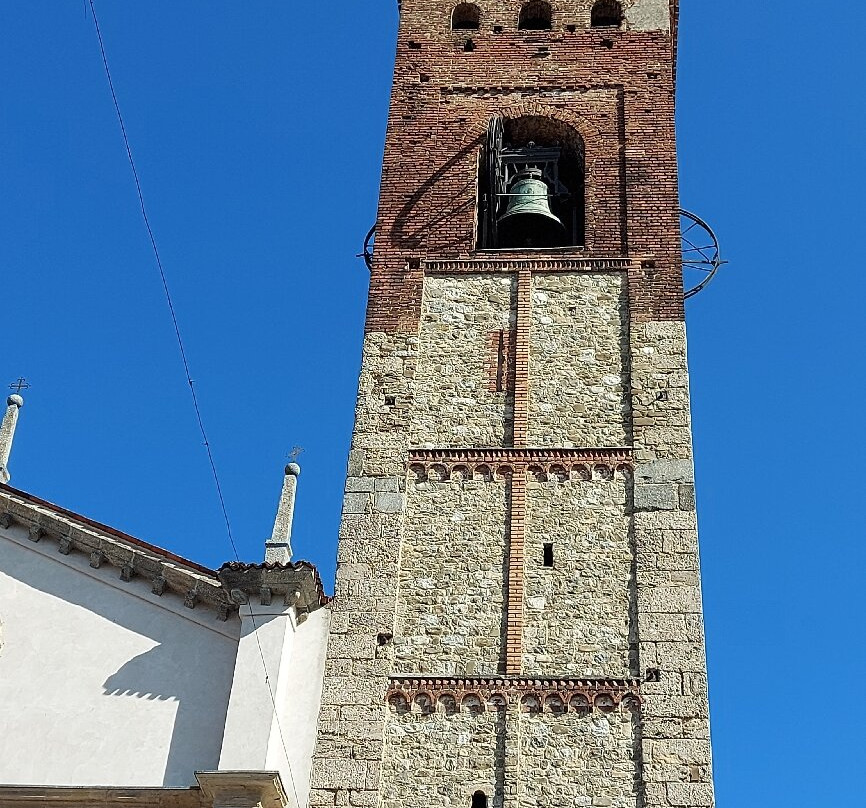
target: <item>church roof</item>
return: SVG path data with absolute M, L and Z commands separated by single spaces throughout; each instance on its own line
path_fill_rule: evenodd
M 215 577 L 215 571 L 160 547 L 146 542 L 114 528 L 62 507 L 39 498 L 31 494 L 4 484 L 0 484 L 0 506 L 4 502 L 2 494 L 7 492 L 24 501 L 83 525 L 117 538 L 125 543 L 139 547 L 207 575 Z
M 91 568 L 109 566 L 119 569 L 120 579 L 127 582 L 135 578 L 149 580 L 153 594 L 173 593 L 183 598 L 184 604 L 191 609 L 201 605 L 215 610 L 220 620 L 225 620 L 252 597 L 268 599 L 273 595 L 282 596 L 286 604 L 295 605 L 300 611 L 311 611 L 328 602 L 317 570 L 312 564 L 303 561 L 283 564 L 250 564 L 231 562 L 215 571 L 181 556 L 25 492 L 0 483 L 0 526 L 8 528 L 15 523 L 25 528 L 31 541 L 56 541 L 59 554 L 83 553 L 89 555 Z

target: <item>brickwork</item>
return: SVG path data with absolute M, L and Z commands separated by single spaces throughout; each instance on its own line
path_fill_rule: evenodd
M 673 110 L 675 0 L 627 0 L 622 27 L 588 30 L 591 0 L 554 0 L 551 31 L 517 31 L 518 0 L 481 1 L 479 30 L 450 31 L 451 4 L 440 0 L 403 0 L 356 418 L 343 507 L 336 587 L 311 805 L 377 808 L 469 808 L 476 789 L 485 792 L 491 808 L 536 808 L 564 805 L 628 808 L 710 808 L 712 781 L 680 264 Z M 585 244 L 556 250 L 478 250 L 479 165 L 489 119 L 495 114 L 522 128 L 554 132 L 577 145 L 585 174 Z
M 563 0 L 553 3 L 552 31 L 517 31 L 518 3 L 508 0 L 483 2 L 480 30 L 452 32 L 448 21 L 452 5 L 441 0 L 404 0 L 402 11 L 384 164 L 367 330 L 415 330 L 418 319 L 424 258 L 468 256 L 474 252 L 479 153 L 489 117 L 496 112 L 511 118 L 532 115 L 551 117 L 579 133 L 586 147 L 587 247 L 570 253 L 587 256 L 650 256 L 655 264 L 651 276 L 636 277 L 631 287 L 633 316 L 645 320 L 683 318 L 679 279 L 678 203 L 675 154 L 672 46 L 668 0 L 641 0 L 627 5 L 624 30 L 589 30 L 589 0 Z M 466 39 L 471 38 L 476 49 L 465 52 Z

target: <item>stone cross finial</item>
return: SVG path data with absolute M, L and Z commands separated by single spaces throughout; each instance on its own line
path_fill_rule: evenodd
M 300 473 L 300 466 L 293 461 L 286 465 L 283 485 L 271 538 L 266 543 L 265 561 L 269 563 L 289 563 L 292 557 L 291 538 L 293 515 L 298 477 Z
M 24 379 L 20 379 L 9 387 L 18 391 L 7 398 L 7 409 L 0 425 L 0 482 L 7 483 L 11 476 L 8 470 L 8 463 L 20 408 L 23 404 L 23 399 L 19 394 L 20 390 L 28 387 Z

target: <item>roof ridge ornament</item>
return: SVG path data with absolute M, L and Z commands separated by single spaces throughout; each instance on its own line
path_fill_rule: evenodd
M 20 409 L 24 402 L 20 394 L 22 390 L 30 387 L 25 378 L 19 377 L 17 381 L 8 386 L 15 392 L 7 398 L 7 408 L 0 426 L 0 483 L 8 483 L 11 477 L 8 468 L 8 464 Z
M 283 484 L 271 537 L 265 544 L 265 562 L 283 564 L 290 563 L 292 557 L 291 538 L 293 518 L 297 486 L 297 479 L 301 472 L 301 467 L 294 461 L 304 450 L 299 447 L 294 447 L 288 455 L 290 461 L 285 467 Z

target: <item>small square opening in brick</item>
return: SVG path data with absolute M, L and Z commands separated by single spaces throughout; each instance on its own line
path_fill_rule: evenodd
M 396 405 L 396 396 L 386 395 L 384 398 L 385 405 L 390 407 Z

